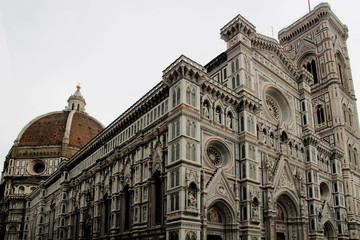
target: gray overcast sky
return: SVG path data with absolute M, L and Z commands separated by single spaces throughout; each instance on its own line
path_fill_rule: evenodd
M 81 91 L 87 102 L 86 111 L 106 126 L 161 80 L 163 70 L 182 54 L 204 65 L 226 49 L 225 43 L 220 39 L 219 30 L 239 13 L 257 27 L 257 32 L 272 37 L 272 26 L 275 39 L 279 30 L 288 26 L 308 12 L 308 0 L 232 0 L 215 1 L 211 0 L 153 1 L 140 0 L 124 1 L 106 0 L 102 1 L 80 0 L 0 0 L 0 103 L 1 108 L 0 137 L 0 169 L 2 170 L 4 159 L 21 129 L 30 121 L 41 114 L 64 109 L 70 94 L 74 93 L 76 84 L 80 82 L 82 86 Z M 360 97 L 360 39 L 359 0 L 333 0 L 328 2 L 338 18 L 349 27 L 348 47 L 357 96 Z M 311 9 L 322 1 L 311 0 Z

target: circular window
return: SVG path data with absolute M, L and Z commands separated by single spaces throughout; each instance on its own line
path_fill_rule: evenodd
M 280 120 L 280 116 L 279 107 L 276 101 L 270 96 L 266 96 L 266 103 L 269 111 L 278 121 Z
M 216 166 L 217 166 L 221 165 L 222 161 L 221 156 L 219 152 L 216 148 L 212 147 L 209 147 L 207 150 L 207 154 L 210 161 Z
M 33 167 L 34 172 L 40 174 L 38 173 L 42 173 L 45 169 L 45 167 L 43 163 L 36 163 Z
M 220 139 L 216 138 L 212 138 L 206 141 L 204 149 L 205 149 L 205 154 L 204 154 L 211 166 L 216 167 L 220 167 L 227 168 L 231 166 L 233 161 L 232 158 L 231 150 L 230 149 L 226 143 Z
M 45 162 L 43 160 L 37 159 L 38 160 L 34 160 L 28 163 L 27 167 L 27 171 L 31 174 L 33 175 L 37 175 L 43 173 L 45 171 L 46 167 Z
M 271 116 L 277 121 L 286 123 L 290 121 L 291 119 L 291 115 L 290 106 L 286 98 L 281 92 L 281 91 L 273 87 L 268 87 L 265 92 L 264 99 L 265 104 L 265 108 L 269 114 Z

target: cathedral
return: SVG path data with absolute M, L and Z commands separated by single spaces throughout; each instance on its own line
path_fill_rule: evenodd
M 278 33 L 278 40 L 256 32 L 255 26 L 238 14 L 219 31 L 226 44 L 226 49 L 204 66 L 182 55 L 166 68 L 159 83 L 104 129 L 100 123 L 85 112 L 85 101 L 80 92 L 80 85 L 70 98 L 64 111 L 46 114 L 31 121 L 19 134 L 5 161 L 0 188 L 0 239 L 32 239 L 41 240 L 54 239 L 213 240 L 311 240 L 360 239 L 360 166 L 359 162 L 360 138 L 356 101 L 347 48 L 348 29 L 336 16 L 327 3 L 321 3 L 310 12 Z

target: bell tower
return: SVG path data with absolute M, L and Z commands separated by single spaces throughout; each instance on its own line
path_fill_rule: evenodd
M 357 208 L 360 204 L 360 199 L 352 193 L 360 186 L 354 186 L 354 178 L 357 179 L 356 173 L 359 166 L 358 154 L 359 144 L 359 135 L 358 116 L 347 46 L 348 30 L 347 26 L 341 23 L 332 11 L 327 3 L 322 3 L 316 7 L 309 13 L 293 24 L 279 32 L 279 41 L 292 60 L 296 63 L 299 69 L 304 68 L 310 73 L 312 77 L 310 94 L 312 106 L 314 133 L 323 140 L 328 143 L 333 150 L 331 159 L 332 173 L 332 195 L 337 231 L 339 235 L 350 236 L 350 240 L 354 236 L 358 236 L 360 227 L 358 223 L 360 219 Z M 322 159 L 321 153 L 317 153 L 317 163 L 320 168 Z M 315 231 L 323 232 L 321 228 L 315 226 Z M 321 175 L 318 171 L 319 182 L 327 180 L 321 179 Z

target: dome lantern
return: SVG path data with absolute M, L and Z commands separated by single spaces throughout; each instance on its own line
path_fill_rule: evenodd
M 81 87 L 80 83 L 78 83 L 76 87 L 77 89 L 74 94 L 71 95 L 68 100 L 67 99 L 68 104 L 67 108 L 64 110 L 83 112 L 85 112 L 85 107 L 86 103 L 80 91 Z

